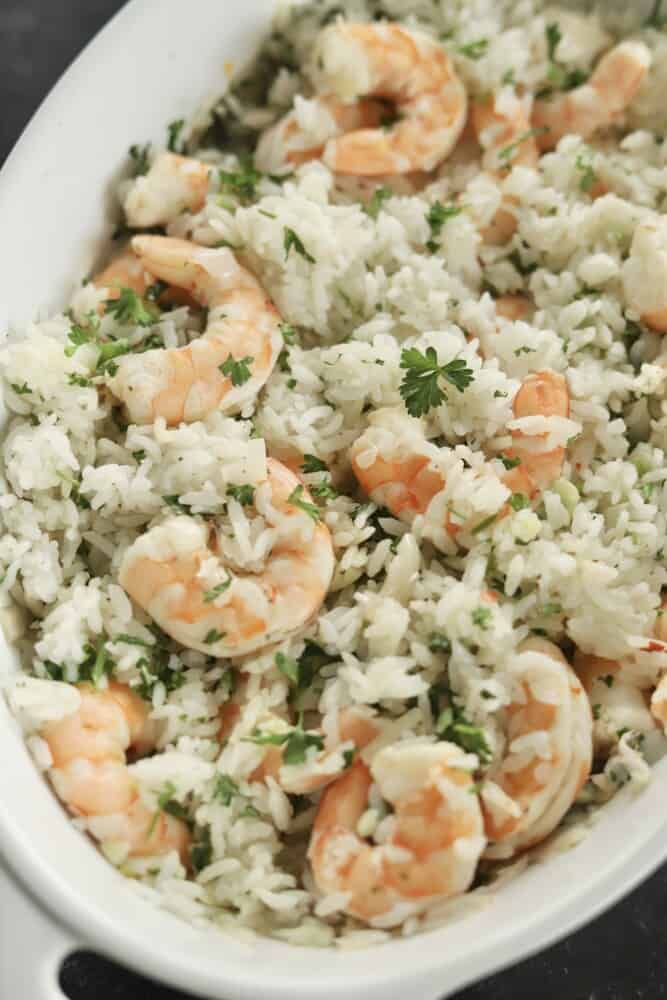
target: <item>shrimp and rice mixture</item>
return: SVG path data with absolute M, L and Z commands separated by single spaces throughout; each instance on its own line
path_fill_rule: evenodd
M 307 945 L 365 944 L 435 925 L 468 899 L 487 894 L 555 842 L 573 844 L 592 813 L 621 789 L 640 789 L 663 750 L 667 708 L 666 541 L 667 331 L 667 148 L 663 102 L 667 48 L 659 11 L 631 38 L 598 19 L 525 0 L 350 0 L 342 7 L 329 1 L 282 8 L 256 62 L 206 114 L 169 125 L 167 149 L 132 146 L 129 175 L 118 191 L 124 217 L 106 268 L 80 285 L 66 311 L 10 338 L 0 357 L 9 424 L 3 447 L 0 560 L 4 628 L 21 653 L 23 670 L 4 682 L 35 759 L 79 827 L 141 892 L 191 921 Z

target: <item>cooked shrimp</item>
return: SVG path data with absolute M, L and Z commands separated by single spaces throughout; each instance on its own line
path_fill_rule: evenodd
M 352 468 L 361 486 L 374 502 L 389 509 L 397 517 L 411 522 L 415 515 L 426 512 L 434 498 L 444 489 L 445 479 L 439 459 L 439 449 L 426 440 L 420 423 L 398 411 L 378 410 L 368 428 L 353 444 L 350 451 Z M 504 455 L 519 461 L 519 465 L 502 476 L 502 483 L 514 493 L 522 493 L 533 499 L 561 475 L 565 455 L 565 447 L 548 447 L 549 438 L 539 427 L 543 418 L 567 418 L 569 414 L 569 390 L 564 376 L 549 370 L 528 375 L 513 400 L 514 419 L 509 426 L 515 443 Z M 460 530 L 448 516 L 447 530 L 453 534 Z
M 263 760 L 250 776 L 250 781 L 263 781 L 269 775 L 289 794 L 311 794 L 325 787 L 337 778 L 347 768 L 346 751 L 353 753 L 368 746 L 380 733 L 380 724 L 361 709 L 346 708 L 340 711 L 337 726 L 337 732 L 333 747 L 329 745 L 303 764 L 289 764 L 284 761 L 284 747 L 267 746 Z
M 128 225 L 133 228 L 142 229 L 166 225 L 185 211 L 198 212 L 204 205 L 208 191 L 210 167 L 196 159 L 185 157 L 169 152 L 163 152 L 157 156 L 146 175 L 137 177 L 126 194 L 123 205 Z
M 646 694 L 624 677 L 621 663 L 595 656 L 582 653 L 578 651 L 574 659 L 574 668 L 586 691 L 593 711 L 594 725 L 594 741 L 596 749 L 606 753 L 617 741 L 619 733 L 629 729 L 647 733 L 656 727 L 648 707 Z
M 143 265 L 155 276 L 190 293 L 195 300 L 211 310 L 205 333 L 186 347 L 154 350 L 119 358 L 117 374 L 109 381 L 110 390 L 124 403 L 132 423 L 146 424 L 161 416 L 170 425 L 204 419 L 212 411 L 237 412 L 256 395 L 270 375 L 283 344 L 279 330 L 280 316 L 254 277 L 240 266 L 229 249 L 208 249 L 185 241 L 156 236 L 142 236 L 133 238 L 132 246 Z M 231 359 L 244 363 L 240 374 L 230 377 L 220 369 Z
M 511 854 L 539 842 L 553 831 L 572 804 L 588 777 L 592 758 L 592 721 L 590 707 L 580 682 L 558 647 L 546 640 L 532 638 L 523 644 L 513 668 L 513 700 L 506 710 L 507 739 L 505 754 L 487 773 L 481 794 L 484 812 L 486 834 L 493 844 L 502 845 L 503 854 Z
M 106 290 L 108 299 L 114 299 L 118 298 L 123 288 L 129 288 L 142 298 L 155 281 L 155 277 L 147 271 L 145 265 L 129 245 L 109 263 L 106 268 L 93 277 L 92 282 L 98 288 Z
M 516 96 L 504 95 L 501 103 L 494 96 L 473 104 L 472 115 L 473 127 L 483 152 L 482 167 L 500 180 L 508 170 L 517 165 L 536 167 L 539 160 L 539 152 L 531 126 L 525 102 Z M 481 232 L 486 243 L 505 244 L 517 230 L 517 219 L 511 208 L 517 199 L 506 198 L 503 203 L 509 207 L 500 206 L 491 223 Z
M 574 134 L 586 139 L 600 129 L 611 126 L 632 103 L 651 65 L 651 53 L 644 43 L 636 41 L 625 41 L 616 46 L 603 56 L 587 83 L 553 98 L 536 98 L 532 117 L 533 125 L 541 131 L 536 140 L 540 149 L 547 150 L 554 148 L 562 137 L 568 134 Z
M 126 753 L 129 749 L 145 753 L 154 747 L 154 737 L 148 717 L 148 708 L 139 696 L 125 686 L 112 682 L 106 690 L 96 690 L 86 685 L 79 685 L 81 699 L 79 707 L 74 713 L 44 726 L 40 734 L 48 745 L 53 761 L 49 776 L 59 797 L 75 815 L 87 817 L 92 835 L 126 844 L 130 856 L 159 856 L 175 849 L 186 863 L 189 838 L 188 828 L 182 821 L 162 812 L 154 813 L 142 801 L 126 764 Z M 97 827 L 106 831 L 105 836 L 98 836 Z
M 467 106 L 466 92 L 447 55 L 439 44 L 428 36 L 393 24 L 360 24 L 341 21 L 323 29 L 315 44 L 313 77 L 318 94 L 332 94 L 343 101 L 353 102 L 366 97 L 387 99 L 394 102 L 398 121 L 385 128 L 359 128 L 327 141 L 321 159 L 336 173 L 369 176 L 376 176 L 433 170 L 453 149 L 465 125 Z
M 309 852 L 315 882 L 322 893 L 345 893 L 345 912 L 380 928 L 393 926 L 437 900 L 464 893 L 470 885 L 485 844 L 482 816 L 472 777 L 476 760 L 451 743 L 428 744 L 406 740 L 380 750 L 375 756 L 370 769 L 360 760 L 323 793 L 314 824 Z M 374 846 L 357 833 L 359 822 L 368 807 L 369 790 L 373 781 L 394 809 L 386 841 Z
M 233 577 L 231 585 L 221 594 L 211 599 L 210 566 L 216 563 L 218 570 L 224 565 L 217 534 L 202 522 L 187 516 L 174 517 L 147 531 L 126 550 L 119 571 L 119 583 L 165 632 L 185 646 L 218 657 L 240 656 L 284 639 L 306 625 L 316 615 L 325 598 L 334 570 L 333 546 L 328 528 L 310 517 L 289 500 L 298 488 L 300 503 L 312 500 L 295 475 L 274 459 L 267 460 L 268 478 L 255 488 L 255 506 L 276 534 L 273 548 L 262 570 Z
M 387 106 L 380 101 L 364 99 L 348 104 L 332 96 L 320 96 L 307 103 L 300 98 L 296 98 L 296 107 L 273 126 L 265 131 L 260 138 L 254 159 L 259 170 L 271 174 L 279 174 L 322 156 L 326 143 L 347 133 L 361 129 L 376 129 L 387 115 Z
M 627 306 L 648 326 L 657 333 L 667 333 L 667 219 L 662 215 L 639 223 L 635 230 L 628 259 L 623 266 L 623 286 Z

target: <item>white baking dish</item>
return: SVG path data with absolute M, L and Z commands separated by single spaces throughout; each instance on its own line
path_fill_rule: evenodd
M 34 767 L 3 702 L 0 709 L 0 851 L 8 867 L 32 897 L 30 901 L 7 880 L 0 896 L 0 997 L 39 1000 L 61 996 L 54 978 L 60 956 L 76 946 L 84 945 L 167 983 L 219 1000 L 403 1000 L 438 1000 L 469 982 L 524 957 L 578 927 L 623 895 L 667 857 L 667 760 L 658 767 L 652 785 L 629 805 L 616 801 L 584 843 L 572 851 L 533 868 L 505 888 L 492 904 L 438 931 L 364 951 L 346 952 L 298 949 L 264 939 L 251 946 L 217 933 L 196 931 L 169 914 L 146 904 L 73 827 Z M 90 270 L 112 226 L 105 195 L 131 142 L 163 139 L 165 122 L 187 114 L 224 83 L 224 61 L 246 59 L 269 21 L 271 0 L 133 0 L 98 37 L 63 78 L 31 124 L 0 176 L 0 325 L 30 318 L 37 307 L 62 306 L 72 281 Z M 11 649 L 1 646 L 0 663 L 11 663 Z

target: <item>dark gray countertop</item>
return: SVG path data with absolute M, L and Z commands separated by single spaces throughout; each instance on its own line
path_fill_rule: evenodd
M 667 997 L 667 950 L 664 945 L 667 922 L 667 866 L 611 912 L 543 954 L 460 994 L 455 1000 L 641 1000 Z M 122 4 L 121 0 L 0 0 L 0 160 L 1 164 L 32 113 L 63 70 L 94 33 Z M 182 994 L 150 984 L 91 955 L 79 955 L 69 958 L 63 970 L 63 985 L 72 1000 L 186 1000 Z

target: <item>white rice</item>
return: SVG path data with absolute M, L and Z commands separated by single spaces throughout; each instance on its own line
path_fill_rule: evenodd
M 353 185 L 340 185 L 322 163 L 307 163 L 286 179 L 262 178 L 250 205 L 215 187 L 199 213 L 179 215 L 167 231 L 212 246 L 223 241 L 239 249 L 298 336 L 244 420 L 219 415 L 182 427 L 124 425 L 101 378 L 87 385 L 98 359 L 94 345 L 68 351 L 71 322 L 85 323 L 102 298 L 90 284 L 79 290 L 66 314 L 30 326 L 1 351 L 0 368 L 10 419 L 2 449 L 0 567 L 3 626 L 21 652 L 24 674 L 9 683 L 11 706 L 26 728 L 37 764 L 48 770 L 51 756 L 38 728 L 76 708 L 76 683 L 90 666 L 91 652 L 106 652 L 115 678 L 136 688 L 149 700 L 159 732 L 156 754 L 130 765 L 143 799 L 153 809 L 167 784 L 207 846 L 206 862 L 192 878 L 174 854 L 156 860 L 128 858 L 108 816 L 80 824 L 101 840 L 104 853 L 152 899 L 187 919 L 237 933 L 260 932 L 298 945 L 364 947 L 389 936 L 344 917 L 345 897 L 318 895 L 305 855 L 317 797 L 291 797 L 274 781 L 250 781 L 264 750 L 246 739 L 258 727 L 287 725 L 289 687 L 270 650 L 236 661 L 217 661 L 159 637 L 116 582 L 122 554 L 144 531 L 175 514 L 216 515 L 226 558 L 242 572 L 261 568 L 275 539 L 274 529 L 227 496 L 227 486 L 261 483 L 268 455 L 315 454 L 326 463 L 341 494 L 321 507 L 335 545 L 337 565 L 329 597 L 312 627 L 280 647 L 287 657 L 303 657 L 307 641 L 319 644 L 326 663 L 300 705 L 333 742 L 339 706 L 372 706 L 389 721 L 385 736 L 363 752 L 368 762 L 384 743 L 410 738 L 436 739 L 430 691 L 448 685 L 469 722 L 483 729 L 495 762 L 505 749 L 503 709 L 511 702 L 513 667 L 521 640 L 536 631 L 565 647 L 621 661 L 636 685 L 653 688 L 667 666 L 667 653 L 642 651 L 653 632 L 666 578 L 667 352 L 660 337 L 635 324 L 653 289 L 635 273 L 633 303 L 624 300 L 623 273 L 636 224 L 663 211 L 667 194 L 667 141 L 663 139 L 667 38 L 650 28 L 637 35 L 653 50 L 654 64 L 637 100 L 617 129 L 588 143 L 569 135 L 532 170 L 516 166 L 502 186 L 514 198 L 519 230 L 506 246 L 486 246 L 479 234 L 500 205 L 499 185 L 480 173 L 477 153 L 458 149 L 423 191 L 404 185 L 372 218 Z M 369 425 L 382 429 L 386 408 L 401 409 L 402 347 L 436 348 L 440 363 L 464 357 L 475 381 L 425 417 L 422 427 L 447 476 L 441 502 L 462 517 L 495 515 L 508 498 L 481 445 L 501 446 L 511 429 L 548 436 L 549 447 L 569 444 L 562 478 L 545 491 L 540 507 L 496 520 L 464 550 L 420 516 L 410 527 L 367 502 L 352 483 L 348 449 Z M 347 0 L 347 15 L 362 20 L 380 11 L 445 39 L 471 96 L 511 90 L 507 75 L 538 91 L 549 75 L 546 27 L 557 19 L 562 33 L 556 55 L 563 67 L 587 70 L 612 39 L 599 21 L 543 8 L 539 0 Z M 251 141 L 297 97 L 298 120 L 320 139 L 331 125 L 318 119 L 303 75 L 318 29 L 339 5 L 327 2 L 282 9 L 251 80 L 273 65 L 273 85 L 231 89 L 218 107 L 239 142 Z M 617 736 L 584 790 L 578 808 L 607 800 L 621 785 L 640 786 L 651 777 L 635 730 Z M 543 367 L 568 374 L 572 418 L 512 418 L 511 401 L 522 379 Z M 107 312 L 100 328 L 109 338 L 161 335 L 166 346 L 182 346 L 201 332 L 201 318 L 180 307 L 164 315 L 151 330 L 121 326 Z M 405 919 L 402 934 L 448 921 L 454 912 L 490 903 L 489 889 Z M 219 745 L 219 718 L 241 666 L 249 681 L 233 740 Z M 466 209 L 443 226 L 437 251 L 427 252 L 429 206 L 460 196 Z M 497 321 L 493 296 L 523 291 L 536 303 L 531 320 Z M 385 805 L 378 800 L 365 815 L 361 831 L 381 843 Z M 240 165 L 235 153 L 208 145 L 196 154 L 229 172 Z M 483 804 L 495 814 L 512 814 L 513 802 L 489 782 Z M 584 161 L 609 191 L 594 200 L 581 188 Z M 296 231 L 314 262 L 284 248 L 285 226 Z M 478 612 L 489 586 L 501 595 L 480 624 Z M 193 146 L 211 136 L 202 117 L 193 129 Z M 484 40 L 479 59 L 465 58 L 460 48 Z M 233 785 L 228 801 L 215 792 L 221 775 Z

